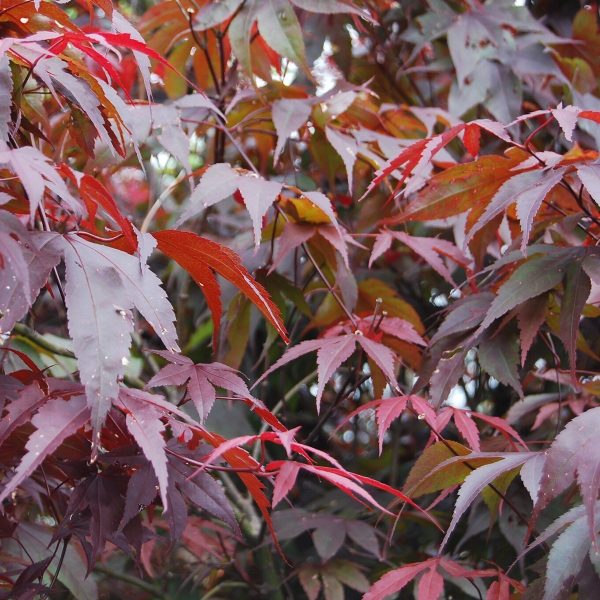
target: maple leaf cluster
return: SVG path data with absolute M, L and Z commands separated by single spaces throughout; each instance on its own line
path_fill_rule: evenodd
M 597 6 L 551 8 L 517 6 L 513 1 L 265 0 L 160 0 L 149 2 L 6 0 L 0 7 L 0 564 L 0 598 L 225 597 L 383 600 L 413 591 L 418 600 L 458 597 L 494 600 L 593 598 L 600 584 L 598 407 L 600 262 L 600 26 Z

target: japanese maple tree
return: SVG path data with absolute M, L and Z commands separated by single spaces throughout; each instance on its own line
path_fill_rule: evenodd
M 600 334 L 600 17 L 596 3 L 489 0 L 3 0 L 0 11 L 0 598 L 273 598 L 383 600 L 387 598 L 521 600 L 597 597 L 600 582 L 600 447 Z

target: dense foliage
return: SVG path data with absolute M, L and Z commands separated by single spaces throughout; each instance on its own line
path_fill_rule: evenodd
M 596 598 L 600 587 L 599 521 L 600 271 L 600 31 L 596 4 L 501 0 L 169 0 L 114 3 L 109 0 L 2 0 L 0 9 L 0 598 L 270 598 L 382 600 L 386 597 L 520 599 Z

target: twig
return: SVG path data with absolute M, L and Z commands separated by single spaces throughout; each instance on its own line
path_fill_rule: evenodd
M 153 596 L 160 599 L 167 600 L 167 596 L 158 588 L 154 585 L 134 576 L 128 574 L 113 570 L 103 565 L 95 565 L 95 571 L 116 579 L 117 579 L 134 586 L 149 593 Z

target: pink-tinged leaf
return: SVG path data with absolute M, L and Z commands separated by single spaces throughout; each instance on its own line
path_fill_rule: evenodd
M 286 222 L 282 234 L 277 238 L 276 251 L 269 273 L 273 272 L 291 252 L 306 242 L 316 234 L 317 228 L 313 226 L 290 222 Z
M 356 344 L 356 337 L 352 334 L 336 338 L 330 338 L 325 341 L 325 345 L 318 350 L 317 354 L 318 376 L 318 387 L 316 397 L 317 414 L 320 412 L 320 404 L 322 395 L 326 384 L 340 366 L 353 354 Z
M 523 366 L 532 345 L 540 328 L 546 320 L 548 297 L 545 293 L 522 303 L 517 309 L 517 318 L 520 334 L 521 360 L 521 365 Z
M 472 239 L 474 235 L 494 218 L 504 212 L 511 204 L 516 203 L 517 207 L 517 215 L 520 221 L 522 232 L 522 239 L 521 248 L 523 252 L 528 242 L 534 217 L 543 201 L 548 194 L 561 180 L 567 168 L 562 167 L 555 169 L 540 169 L 519 173 L 506 181 L 498 190 L 479 219 L 469 232 L 465 241 L 466 244 Z
M 283 99 L 279 100 L 275 100 L 272 105 L 272 118 L 278 137 L 273 159 L 273 164 L 276 165 L 283 150 L 286 142 L 290 136 L 306 123 L 311 113 L 312 107 L 310 101 L 303 99 Z
M 384 317 L 381 321 L 379 328 L 381 331 L 398 339 L 422 346 L 426 346 L 427 342 L 421 337 L 410 322 L 398 317 Z
M 148 383 L 148 387 L 158 387 L 168 385 L 182 385 L 187 383 L 187 392 L 199 415 L 201 424 L 205 421 L 216 399 L 215 387 L 222 388 L 238 395 L 243 398 L 252 398 L 250 393 L 245 383 L 234 369 L 220 363 L 202 364 L 195 364 L 188 358 L 183 356 L 165 352 L 157 352 L 171 362 L 154 375 Z
M 201 213 L 206 208 L 215 204 L 233 195 L 239 186 L 240 174 L 227 163 L 218 163 L 209 166 L 203 174 L 199 183 L 191 194 L 188 206 L 177 222 L 177 226 Z
M 66 293 L 68 324 L 78 362 L 81 381 L 85 386 L 89 404 L 92 411 L 92 423 L 94 431 L 94 444 L 111 402 L 118 394 L 118 381 L 123 375 L 129 358 L 130 336 L 133 330 L 132 308 L 137 308 L 154 329 L 167 348 L 173 351 L 178 350 L 174 325 L 175 315 L 159 279 L 146 265 L 146 261 L 156 242 L 146 233 L 138 235 L 139 253 L 137 257 L 107 246 L 87 242 L 75 235 L 54 238 L 54 246 L 63 250 L 66 269 Z
M 571 105 L 563 107 L 561 102 L 556 109 L 552 109 L 551 112 L 561 128 L 567 140 L 572 142 L 572 137 L 581 109 Z
M 377 416 L 379 448 L 379 454 L 381 455 L 382 451 L 384 436 L 394 420 L 402 414 L 406 408 L 409 397 L 407 396 L 402 396 L 398 397 L 393 397 L 382 400 L 378 407 L 376 412 Z
M 348 186 L 350 195 L 352 194 L 353 186 L 353 170 L 357 157 L 358 145 L 354 137 L 342 133 L 331 127 L 326 127 L 326 135 L 327 139 L 341 158 L 346 169 L 347 174 Z
M 476 425 L 467 411 L 453 408 L 452 411 L 454 422 L 459 432 L 473 450 L 477 452 L 480 450 L 480 446 L 479 431 Z
M 548 556 L 543 600 L 555 600 L 566 597 L 567 585 L 572 585 L 573 578 L 578 574 L 590 549 L 590 536 L 585 518 L 579 518 L 566 528 L 553 543 Z
M 119 403 L 125 411 L 127 428 L 151 464 L 158 480 L 161 497 L 165 511 L 168 507 L 167 495 L 168 481 L 167 460 L 165 452 L 165 441 L 163 435 L 165 427 L 161 419 L 163 412 L 154 404 L 148 402 L 148 393 L 138 390 L 121 388 L 119 396 Z
M 273 181 L 268 181 L 260 177 L 251 175 L 239 178 L 239 190 L 243 198 L 253 224 L 255 245 L 257 248 L 260 243 L 263 218 L 272 204 L 277 200 L 284 184 Z
M 387 597 L 400 591 L 420 573 L 429 567 L 428 561 L 417 563 L 412 563 L 387 573 L 377 581 L 363 597 L 362 600 L 386 600 Z
M 534 505 L 537 503 L 543 474 L 546 456 L 542 451 L 526 462 L 522 467 L 520 473 L 520 477 L 531 498 Z
M 281 500 L 286 497 L 295 484 L 300 468 L 300 464 L 293 462 L 284 462 L 281 466 L 275 480 L 272 501 L 272 508 L 274 509 Z
M 271 366 L 256 382 L 253 387 L 257 385 L 272 372 L 293 360 L 308 353 L 316 351 L 318 368 L 318 389 L 316 397 L 317 408 L 319 411 L 321 398 L 326 383 L 341 364 L 353 353 L 357 340 L 362 341 L 363 337 L 352 334 L 348 334 L 340 336 L 315 340 L 305 340 L 287 350 L 282 357 Z M 384 346 L 376 344 L 384 348 L 388 353 L 392 353 Z
M 575 378 L 577 338 L 579 334 L 579 325 L 581 318 L 581 314 L 590 294 L 591 288 L 591 282 L 589 277 L 582 266 L 581 258 L 568 266 L 564 286 L 564 292 L 561 305 L 559 328 L 559 334 L 568 354 L 571 373 Z
M 274 432 L 284 448 L 289 459 L 291 457 L 292 449 L 292 444 L 295 444 L 295 438 L 301 428 L 301 425 L 290 430 L 276 431 Z M 283 425 L 280 426 L 283 427 Z
M 19 179 L 27 195 L 29 202 L 29 208 L 30 220 L 33 221 L 37 208 L 42 205 L 46 188 L 60 198 L 64 206 L 68 207 L 75 215 L 82 216 L 84 212 L 80 202 L 73 197 L 62 179 L 48 158 L 37 149 L 29 146 L 14 149 L 10 149 L 4 145 L 4 149 L 0 147 L 0 164 L 8 165 Z
M 528 451 L 528 447 L 516 430 L 508 424 L 505 418 L 496 417 L 472 411 L 471 416 L 488 424 L 508 438 L 512 438 L 521 444 L 524 449 Z
M 333 467 L 326 467 L 302 464 L 301 467 L 305 470 L 327 481 L 337 487 L 345 493 L 359 501 L 378 509 L 387 514 L 392 514 L 376 500 L 373 496 L 353 480 L 354 474 L 345 472 Z
M 539 498 L 536 507 L 536 513 L 540 511 L 554 498 L 561 494 L 576 480 L 587 512 L 590 537 L 595 540 L 596 534 L 596 518 L 595 507 L 600 487 L 600 454 L 598 446 L 598 433 L 600 426 L 600 407 L 596 407 L 581 414 L 570 421 L 556 438 L 547 452 Z
M 318 339 L 316 340 L 305 340 L 294 346 L 288 348 L 281 358 L 279 359 L 264 373 L 261 376 L 254 384 L 251 389 L 255 387 L 271 373 L 282 366 L 308 353 L 318 351 L 323 345 L 323 340 Z
M 458 16 L 450 26 L 447 32 L 448 48 L 456 71 L 456 75 L 459 87 L 463 88 L 467 83 L 467 78 L 472 75 L 480 61 L 495 57 L 497 52 L 496 47 L 495 35 L 480 16 L 480 11 L 466 11 Z
M 358 342 L 362 347 L 366 353 L 381 370 L 393 389 L 400 389 L 396 378 L 396 364 L 397 358 L 394 352 L 382 344 L 374 341 L 363 335 L 356 336 Z
M 476 498 L 488 485 L 505 472 L 520 466 L 533 456 L 529 453 L 522 452 L 518 453 L 501 455 L 501 460 L 480 467 L 472 471 L 466 478 L 460 488 L 452 519 L 440 546 L 440 552 L 442 551 L 459 520 Z M 465 461 L 465 457 L 460 456 L 456 459 L 449 459 L 437 467 L 437 470 L 457 460 Z M 467 455 L 466 460 L 469 457 L 475 458 L 481 456 L 487 453 L 476 453 L 472 455 Z M 495 456 L 490 453 L 490 457 Z
M 486 595 L 486 600 L 510 600 L 510 586 L 509 581 L 504 579 L 501 581 L 496 581 L 491 584 Z
M 409 397 L 413 409 L 417 412 L 420 419 L 424 419 L 426 423 L 434 427 L 437 427 L 437 416 L 435 411 L 431 404 L 425 399 L 417 395 L 413 394 Z
M 417 588 L 417 598 L 420 600 L 438 600 L 442 593 L 444 588 L 444 580 L 436 568 L 437 565 L 434 563 L 427 572 L 421 575 Z
M 393 232 L 393 236 L 420 256 L 437 272 L 447 281 L 453 286 L 457 286 L 452 277 L 451 273 L 441 257 L 445 257 L 449 258 L 459 265 L 464 266 L 469 262 L 461 251 L 452 243 L 448 241 L 435 238 L 417 237 L 408 235 L 402 231 Z
M 374 243 L 368 265 L 369 269 L 375 261 L 389 250 L 391 247 L 394 237 L 392 232 L 388 230 L 384 229 L 377 236 Z
M 580 519 L 584 519 L 586 516 L 586 508 L 582 505 L 576 505 L 557 518 L 527 546 L 527 548 L 517 557 L 520 558 L 532 549 L 547 541 L 567 526 Z M 585 533 L 589 540 L 589 531 Z M 596 506 L 596 511 L 599 509 Z
M 507 131 L 507 126 L 500 122 L 487 119 L 479 119 L 472 122 L 468 125 L 476 125 L 480 128 L 492 134 L 502 140 L 510 144 L 514 143 L 511 137 Z
M 69 437 L 74 434 L 88 422 L 90 413 L 83 396 L 77 396 L 67 401 L 60 399 L 48 400 L 38 411 L 30 421 L 36 429 L 30 437 L 25 447 L 26 452 L 12 477 L 5 484 L 0 495 L 0 503 L 6 498 L 28 477 L 40 466 L 47 456 L 51 454 Z
M 585 164 L 577 167 L 577 173 L 581 181 L 597 205 L 600 206 L 600 164 Z
M 338 265 L 338 269 L 344 269 L 351 275 L 349 264 L 347 244 L 351 244 L 360 248 L 365 248 L 357 243 L 351 236 L 335 225 L 321 225 L 317 227 L 317 231 L 321 237 L 331 245 L 340 255 L 343 261 L 344 265 Z

